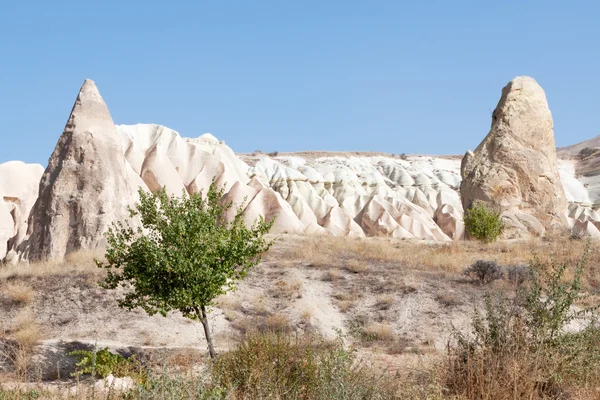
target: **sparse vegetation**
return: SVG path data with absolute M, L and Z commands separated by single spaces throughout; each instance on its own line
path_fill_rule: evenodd
M 22 282 L 17 282 L 15 283 L 8 283 L 2 288 L 4 295 L 8 298 L 13 302 L 19 305 L 24 305 L 29 303 L 33 298 L 34 292 L 32 287 Z
M 320 399 L 370 399 L 399 398 L 399 387 L 392 377 L 367 367 L 360 363 L 355 352 L 345 346 L 341 337 L 333 343 L 312 336 L 296 337 L 280 333 L 266 333 L 251 336 L 234 350 L 218 358 L 213 366 L 213 378 L 217 386 L 225 389 L 233 394 L 233 398 Z
M 585 147 L 578 153 L 581 158 L 585 158 L 596 153 L 600 151 L 600 148 Z
M 291 281 L 285 280 L 278 280 L 270 291 L 271 295 L 276 298 L 296 299 L 302 297 L 302 292 L 303 286 L 302 281 L 296 279 Z
M 361 335 L 362 339 L 366 341 L 394 341 L 395 335 L 393 329 L 389 324 L 376 322 L 366 326 L 362 328 Z
M 572 278 L 567 277 L 567 264 L 532 262 L 528 284 L 517 288 L 514 296 L 508 297 L 499 294 L 487 297 L 483 314 L 476 312 L 472 322 L 472 336 L 456 333 L 454 344 L 450 347 L 447 380 L 447 384 L 453 393 L 467 399 L 542 398 L 563 398 L 571 391 L 594 387 L 600 377 L 600 329 L 597 324 L 594 310 L 576 311 L 573 306 L 581 291 L 581 280 L 585 258 L 572 269 Z M 578 331 L 569 331 L 566 327 L 576 319 L 583 325 Z
M 93 377 L 97 376 L 101 378 L 105 378 L 109 375 L 120 377 L 135 375 L 140 375 L 136 367 L 136 363 L 135 359 L 127 359 L 119 354 L 111 352 L 107 347 L 100 350 L 77 350 L 69 352 L 67 355 L 78 358 L 75 372 L 72 373 L 72 376 L 77 376 L 89 374 Z
M 391 295 L 383 294 L 385 295 L 380 295 L 376 297 L 375 304 L 375 308 L 379 310 L 386 310 L 390 308 L 393 304 L 395 300 L 395 296 Z
M 108 270 L 102 285 L 108 289 L 131 287 L 118 302 L 119 306 L 129 310 L 139 307 L 151 315 L 159 313 L 165 316 L 170 310 L 179 310 L 185 317 L 202 322 L 211 358 L 216 356 L 208 322 L 207 308 L 213 305 L 216 297 L 234 289 L 238 280 L 246 276 L 250 268 L 258 264 L 262 255 L 272 245 L 263 238 L 274 222 L 265 222 L 261 217 L 250 229 L 245 224 L 241 207 L 237 211 L 232 222 L 226 222 L 226 213 L 234 205 L 221 203 L 224 192 L 217 190 L 212 183 L 205 198 L 200 194 L 187 195 L 183 192 L 181 198 L 174 196 L 169 197 L 164 189 L 153 193 L 147 193 L 140 188 L 139 193 L 140 200 L 134 209 L 130 209 L 130 218 L 139 218 L 142 226 L 135 229 L 128 222 L 113 224 L 106 235 L 108 243 L 105 262 L 97 261 L 98 267 Z
M 222 346 L 235 349 L 220 354 L 228 355 L 252 337 L 286 337 L 291 342 L 311 342 L 315 352 L 327 355 L 317 332 L 326 332 L 322 325 L 332 311 L 338 321 L 349 321 L 348 325 L 334 324 L 348 329 L 349 341 L 366 360 L 355 359 L 354 366 L 362 376 L 352 378 L 353 382 L 371 379 L 380 381 L 373 387 L 372 398 L 433 399 L 506 398 L 507 387 L 536 398 L 557 396 L 586 399 L 598 398 L 593 376 L 595 365 L 577 349 L 592 355 L 598 349 L 598 330 L 586 330 L 586 339 L 574 339 L 573 333 L 584 327 L 585 315 L 579 315 L 569 323 L 569 335 L 560 334 L 566 350 L 560 352 L 553 346 L 514 345 L 516 339 L 504 340 L 505 349 L 517 349 L 511 357 L 507 351 L 492 353 L 475 343 L 470 364 L 460 363 L 458 341 L 455 336 L 448 353 L 441 353 L 440 346 L 455 322 L 469 344 L 473 344 L 476 337 L 465 323 L 474 307 L 484 308 L 483 293 L 492 291 L 488 300 L 496 310 L 502 303 L 510 310 L 524 308 L 526 296 L 521 295 L 534 287 L 533 272 L 542 283 L 541 300 L 548 298 L 550 269 L 538 268 L 553 259 L 570 266 L 581 254 L 586 242 L 570 240 L 567 235 L 529 241 L 482 244 L 476 240 L 446 244 L 427 244 L 383 238 L 291 237 L 278 241 L 259 269 L 253 269 L 238 291 L 221 296 L 214 301 L 220 311 L 214 320 L 215 334 Z M 0 269 L 8 278 L 2 284 L 29 285 L 35 296 L 29 303 L 18 306 L 0 290 L 0 301 L 10 313 L 19 313 L 0 321 L 0 362 L 19 369 L 0 378 L 12 382 L 29 380 L 21 392 L 6 389 L 0 398 L 30 398 L 34 386 L 39 398 L 93 398 L 107 394 L 90 390 L 93 380 L 85 379 L 75 388 L 75 380 L 63 384 L 43 382 L 35 387 L 37 368 L 33 350 L 41 336 L 40 325 L 32 316 L 40 316 L 46 338 L 56 338 L 56 332 L 74 332 L 84 338 L 85 332 L 69 325 L 74 321 L 90 324 L 78 314 L 93 304 L 110 304 L 112 295 L 88 283 L 101 277 L 98 271 L 65 265 L 39 273 L 32 269 L 21 275 L 17 269 Z M 108 318 L 122 321 L 113 328 L 139 334 L 132 346 L 152 345 L 161 349 L 143 349 L 141 361 L 148 362 L 168 345 L 184 345 L 182 349 L 170 350 L 164 361 L 143 365 L 149 371 L 146 383 L 127 393 L 111 392 L 110 398 L 249 398 L 251 393 L 264 393 L 275 386 L 252 387 L 252 382 L 243 389 L 218 383 L 218 375 L 200 350 L 191 357 L 188 345 L 178 337 L 172 342 L 156 334 L 147 317 L 138 313 L 127 315 L 110 305 L 115 315 Z M 599 287 L 600 246 L 592 241 L 587 269 L 565 268 L 557 283 L 566 284 L 579 275 L 580 289 L 594 293 Z M 507 280 L 489 285 L 472 285 L 459 278 L 464 268 L 482 259 L 495 261 Z M 263 356 L 247 372 L 236 369 L 250 365 L 237 354 L 228 365 L 230 376 L 270 373 L 282 390 L 289 390 L 290 374 L 305 372 L 280 368 L 278 374 L 260 369 Z M 75 308 L 64 326 L 55 316 L 56 303 L 48 302 L 48 291 L 54 296 L 64 290 L 71 294 L 64 299 Z M 580 308 L 596 306 L 599 296 L 578 293 L 573 304 Z M 355 273 L 346 269 L 349 260 L 369 266 L 368 273 Z M 548 371 L 558 371 L 561 381 L 545 379 Z M 169 317 L 182 328 L 195 325 Z M 536 261 L 534 271 L 524 263 L 533 257 Z M 52 305 L 52 317 L 49 321 L 45 304 Z M 482 308 L 479 319 L 485 321 L 489 313 Z M 282 349 L 281 358 L 268 359 L 288 361 Z M 98 325 L 102 336 L 110 331 Z M 15 336 L 22 340 L 22 347 L 16 346 Z M 531 393 L 517 388 L 537 388 Z M 498 334 L 504 335 L 508 329 L 500 328 Z M 527 328 L 521 338 L 534 331 Z M 62 378 L 68 378 L 71 371 L 65 371 Z M 315 293 L 313 284 L 323 290 Z M 3 351 L 12 358 L 3 359 Z M 303 398 L 321 398 L 306 394 Z M 471 374 L 468 379 L 458 372 Z M 136 329 L 138 321 L 145 325 Z M 49 384 L 53 392 L 45 391 Z M 250 357 L 249 349 L 243 357 Z

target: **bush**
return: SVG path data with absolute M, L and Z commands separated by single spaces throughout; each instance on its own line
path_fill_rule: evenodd
M 502 232 L 503 228 L 500 212 L 496 209 L 489 206 L 485 203 L 480 201 L 475 201 L 469 209 L 465 211 L 464 220 L 466 231 L 472 237 L 487 242 L 492 242 L 498 239 Z
M 355 351 L 346 348 L 341 337 L 332 343 L 310 336 L 302 338 L 283 333 L 266 332 L 251 335 L 234 350 L 220 356 L 213 364 L 213 383 L 218 387 L 227 388 L 234 398 L 337 399 L 386 399 L 399 397 L 398 389 L 393 378 L 359 363 Z
M 110 375 L 118 377 L 130 376 L 140 379 L 142 374 L 138 364 L 134 357 L 127 359 L 119 354 L 113 353 L 106 348 L 97 351 L 96 349 L 92 350 L 75 350 L 66 354 L 70 356 L 76 357 L 80 360 L 76 365 L 76 369 L 72 376 L 79 376 L 85 374 L 90 374 L 95 377 L 105 378 Z
M 519 285 L 523 284 L 528 278 L 530 274 L 529 266 L 525 265 L 511 265 L 506 267 L 506 274 L 508 281 L 514 284 Z
M 595 153 L 600 150 L 599 148 L 584 147 L 579 153 L 579 157 L 580 156 L 583 158 L 587 157 Z
M 573 304 L 580 296 L 583 261 L 574 268 L 572 279 L 567 279 L 567 266 L 549 263 L 532 262 L 530 266 L 528 284 L 518 287 L 511 298 L 502 295 L 486 296 L 485 313 L 476 312 L 471 324 L 472 335 L 455 332 L 453 341 L 449 345 L 449 358 L 447 373 L 447 385 L 453 394 L 469 399 L 540 398 L 555 398 L 566 395 L 570 390 L 582 391 L 595 384 L 600 377 L 600 329 L 596 323 L 596 314 L 592 309 L 574 312 Z M 587 324 L 577 332 L 570 332 L 565 328 L 577 318 Z
M 502 270 L 500 266 L 494 261 L 477 260 L 477 261 L 464 271 L 463 274 L 468 277 L 474 280 L 477 280 L 481 283 L 489 283 L 495 280 L 502 279 L 504 275 Z

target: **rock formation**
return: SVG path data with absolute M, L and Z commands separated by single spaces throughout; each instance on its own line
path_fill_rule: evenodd
M 460 190 L 464 209 L 468 209 L 475 200 L 488 202 L 500 209 L 505 226 L 505 236 L 510 238 L 543 235 L 547 229 L 567 228 L 566 212 L 567 204 L 558 171 L 552 118 L 543 89 L 531 77 L 516 77 L 503 89 L 501 98 L 493 113 L 491 130 L 474 152 L 468 151 L 462 160 L 461 169 L 462 180 Z
M 490 133 L 473 153 L 468 152 L 461 164 L 459 158 L 421 156 L 395 157 L 378 154 L 313 153 L 237 155 L 224 143 L 208 133 L 191 140 L 164 126 L 145 124 L 115 126 L 108 110 L 93 82 L 87 80 L 82 87 L 66 127 L 42 176 L 42 167 L 13 162 L 0 165 L 0 257 L 9 261 L 60 258 L 77 249 L 92 249 L 103 244 L 103 235 L 110 223 L 126 217 L 126 208 L 136 200 L 138 188 L 153 191 L 163 187 L 171 194 L 206 192 L 213 179 L 225 193 L 223 201 L 243 204 L 248 224 L 260 215 L 267 219 L 276 218 L 272 233 L 343 235 L 355 237 L 384 235 L 397 238 L 442 241 L 456 240 L 464 237 L 463 208 L 479 198 L 501 208 L 509 237 L 543 234 L 548 228 L 568 226 L 579 234 L 600 235 L 600 215 L 596 196 L 576 176 L 574 161 L 562 160 L 557 171 L 551 115 L 542 90 L 532 78 L 519 77 L 508 84 L 494 113 Z
M 37 199 L 38 193 L 39 182 L 45 168 L 38 164 L 26 164 L 19 161 L 13 161 L 0 164 L 0 260 L 6 256 L 8 248 L 11 247 L 13 242 L 21 241 L 26 234 L 27 228 L 27 220 L 31 209 Z
M 93 81 L 87 79 L 81 88 L 63 133 L 60 137 L 39 184 L 39 196 L 31 212 L 28 224 L 28 238 L 16 249 L 22 259 L 33 260 L 60 259 L 70 252 L 81 249 L 93 249 L 103 242 L 103 234 L 109 224 L 126 216 L 126 207 L 132 197 L 132 191 L 127 180 L 127 168 L 120 139 L 117 135 L 111 116 Z

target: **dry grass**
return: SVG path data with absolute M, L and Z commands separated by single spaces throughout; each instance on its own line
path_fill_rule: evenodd
M 229 293 L 218 297 L 215 301 L 215 305 L 220 308 L 224 310 L 234 310 L 239 311 L 241 307 L 241 300 L 236 295 L 235 297 L 235 293 Z
M 302 281 L 297 279 L 290 281 L 282 279 L 276 281 L 273 287 L 269 292 L 271 296 L 275 298 L 296 299 L 302 297 L 302 293 L 303 285 Z
M 475 241 L 460 241 L 448 243 L 438 243 L 387 238 L 356 238 L 325 236 L 311 237 L 295 237 L 288 239 L 295 244 L 271 255 L 316 267 L 341 268 L 354 272 L 361 272 L 393 266 L 397 269 L 411 269 L 421 271 L 458 274 L 478 259 L 494 260 L 503 265 L 527 264 L 536 257 L 544 261 L 551 257 L 564 262 L 572 263 L 583 256 L 586 241 L 572 239 L 565 234 L 554 234 L 542 239 L 536 239 L 516 241 L 500 241 L 488 244 Z M 589 288 L 600 288 L 600 241 L 591 241 L 584 285 Z
M 326 271 L 322 274 L 321 279 L 323 281 L 329 282 L 336 281 L 344 278 L 343 277 L 343 276 L 339 269 L 331 269 Z
M 362 328 L 362 332 L 363 338 L 367 341 L 381 341 L 390 342 L 395 339 L 395 335 L 394 330 L 392 326 L 386 323 L 373 323 Z
M 32 364 L 31 360 L 34 354 L 34 348 L 42 338 L 41 330 L 40 326 L 30 311 L 24 310 L 16 316 L 12 322 L 12 327 L 9 331 L 8 337 L 9 341 L 5 342 L 4 354 L 0 359 L 12 366 L 12 370 L 14 371 L 17 378 L 21 380 L 25 379 L 35 366 Z
M 236 319 L 239 315 L 236 311 L 227 309 L 226 309 L 222 311 L 225 319 L 230 322 Z
M 250 301 L 251 303 L 251 315 L 255 315 L 262 316 L 268 315 L 270 312 L 270 308 L 268 302 L 268 298 L 263 294 L 254 296 Z
M 374 306 L 379 310 L 388 310 L 393 304 L 395 300 L 395 296 L 391 295 L 380 295 L 376 297 L 376 298 Z
M 443 290 L 436 293 L 435 297 L 436 301 L 445 307 L 452 307 L 457 306 L 463 304 L 463 300 L 458 292 L 450 291 Z
M 274 314 L 267 317 L 264 322 L 266 330 L 270 331 L 281 332 L 289 332 L 291 329 L 291 325 L 290 321 L 288 317 L 282 314 Z
M 10 331 L 10 337 L 17 341 L 21 346 L 29 348 L 35 346 L 42 336 L 40 326 L 33 315 L 30 311 L 23 311 L 14 318 L 13 327 Z
M 79 250 L 68 255 L 64 261 L 23 262 L 13 265 L 8 265 L 0 268 L 0 280 L 18 277 L 38 277 L 69 274 L 76 273 L 85 273 L 97 275 L 101 275 L 105 272 L 95 266 L 94 259 L 104 260 L 103 252 L 99 250 Z
M 314 315 L 314 310 L 311 308 L 307 308 L 303 310 L 300 315 L 300 321 L 307 324 L 311 322 Z
M 350 272 L 355 273 L 361 273 L 368 272 L 370 268 L 370 266 L 366 263 L 362 262 L 358 260 L 350 260 L 344 265 L 344 269 L 345 269 Z
M 356 306 L 356 302 L 351 300 L 335 300 L 334 303 L 341 313 L 346 313 L 348 312 Z
M 32 287 L 22 282 L 9 282 L 2 287 L 3 295 L 13 302 L 19 305 L 24 305 L 30 303 L 34 296 L 34 291 Z

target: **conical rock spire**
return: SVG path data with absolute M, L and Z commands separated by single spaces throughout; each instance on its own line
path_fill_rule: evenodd
M 37 260 L 62 259 L 66 254 L 81 249 L 93 249 L 103 242 L 103 235 L 110 223 L 125 216 L 126 206 L 132 198 L 132 193 L 127 182 L 127 170 L 121 142 L 109 111 L 93 81 L 86 79 L 80 90 L 64 130 L 52 154 L 39 186 L 39 196 L 30 214 L 28 226 L 28 238 L 18 246 L 17 251 L 21 259 Z

